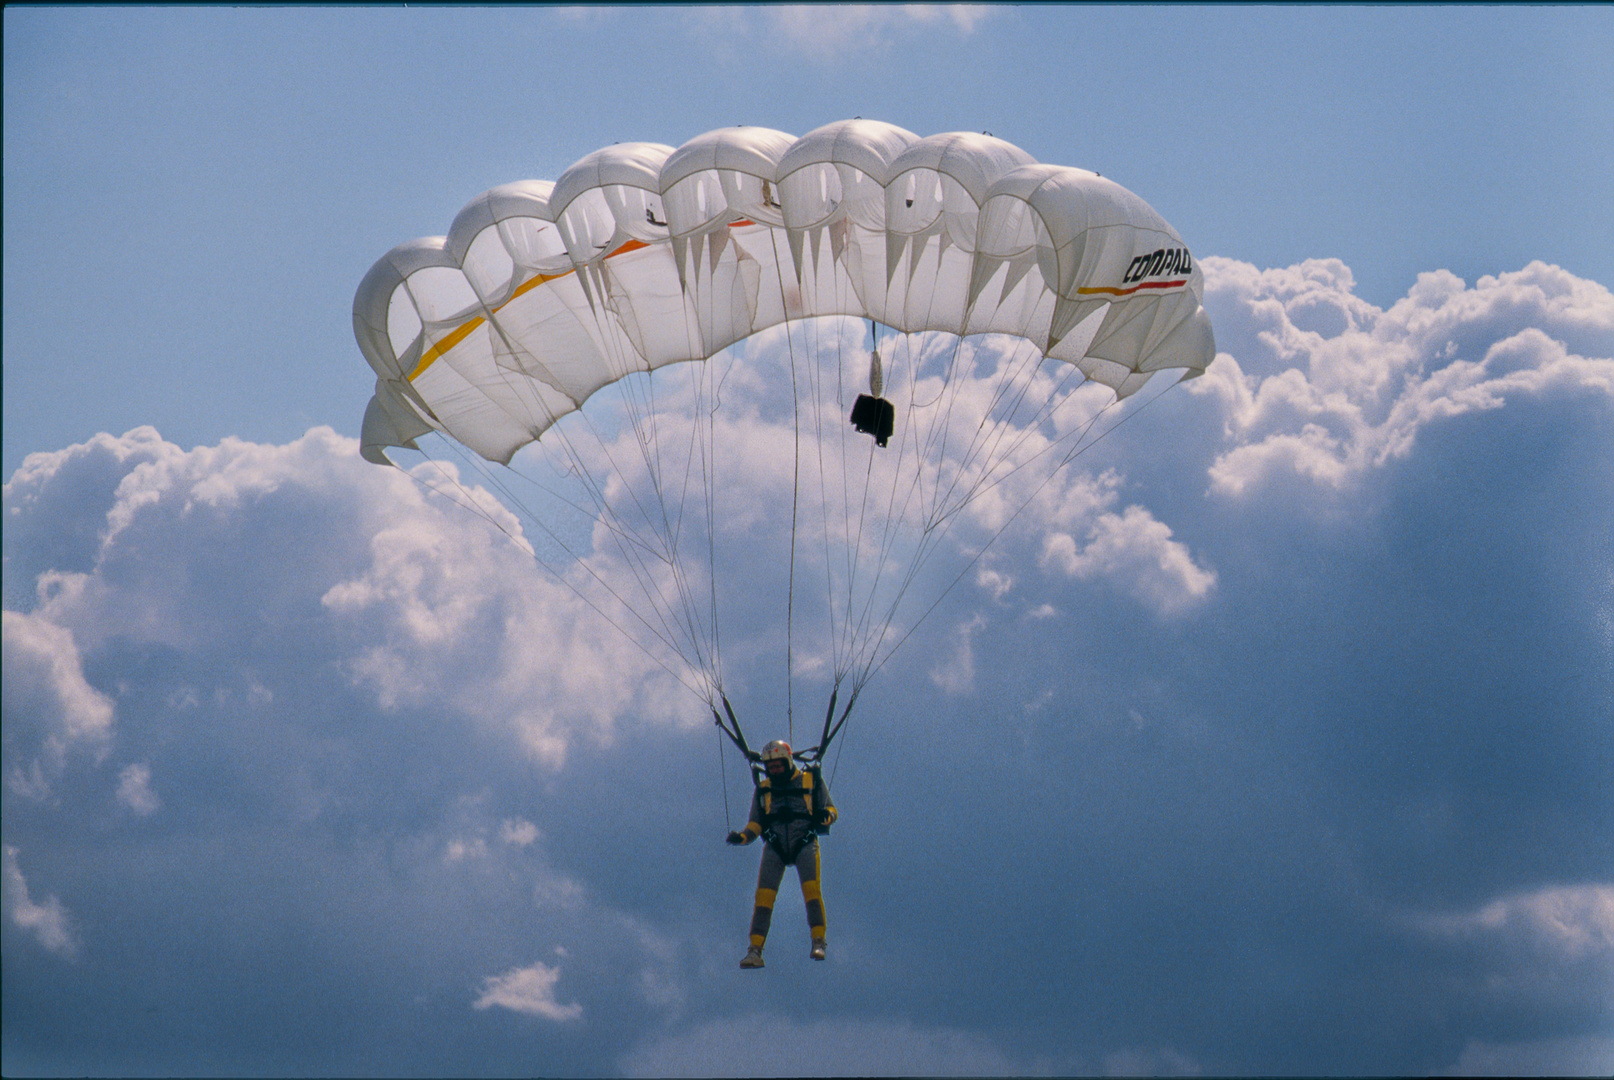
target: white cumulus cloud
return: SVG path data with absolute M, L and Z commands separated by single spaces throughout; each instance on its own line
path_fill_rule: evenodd
M 986 625 L 985 619 L 978 614 L 955 627 L 953 634 L 953 647 L 950 653 L 943 657 L 929 672 L 932 682 L 947 694 L 954 695 L 968 693 L 974 686 L 976 666 L 973 644 L 974 638 Z
M 1217 582 L 1215 573 L 1198 565 L 1185 545 L 1173 539 L 1172 530 L 1143 507 L 1132 505 L 1119 514 L 1106 512 L 1095 520 L 1081 543 L 1070 533 L 1054 532 L 1045 537 L 1041 562 L 1074 578 L 1085 579 L 1102 576 L 1120 580 L 1128 591 L 1164 615 L 1180 614 L 1208 596 Z
M 482 994 L 474 1004 L 475 1009 L 484 1010 L 495 1006 L 553 1021 L 569 1021 L 581 1018 L 584 1010 L 579 1003 L 561 1004 L 555 998 L 555 987 L 561 975 L 561 968 L 538 962 L 529 967 L 513 969 L 501 975 L 487 977 Z
M 98 762 L 110 748 L 114 717 L 114 700 L 85 681 L 81 655 L 72 629 L 51 622 L 48 618 L 6 610 L 0 614 L 3 643 L 3 698 L 6 721 L 5 754 L 6 783 L 12 792 L 37 800 L 49 797 L 52 784 L 61 776 L 71 752 L 82 750 Z
M 531 845 L 539 839 L 540 831 L 534 823 L 525 819 L 518 818 L 504 820 L 500 829 L 500 838 L 507 843 L 523 847 Z
M 1040 567 L 1080 580 L 1105 579 L 1166 617 L 1184 614 L 1209 596 L 1217 583 L 1215 572 L 1199 565 L 1186 545 L 1174 538 L 1173 530 L 1142 505 L 1129 505 L 1117 511 L 1122 480 L 1113 470 L 1097 476 L 1082 473 L 1060 476 L 1037 501 L 1042 532 L 1039 560 Z
M 1589 956 L 1605 956 L 1614 962 L 1614 884 L 1558 886 L 1497 898 L 1473 910 L 1416 917 L 1417 924 L 1440 936 L 1470 938 L 1509 938 L 1535 943 L 1567 959 L 1576 960 Z
M 161 799 L 150 787 L 151 773 L 150 765 L 135 763 L 127 766 L 120 772 L 117 799 L 139 816 L 148 816 L 162 807 Z
M 1355 296 L 1353 276 L 1338 260 L 1317 260 L 1266 271 L 1230 259 L 1206 258 L 1207 304 L 1218 312 L 1218 339 L 1225 350 L 1188 392 L 1218 401 L 1229 444 L 1209 468 L 1213 490 L 1236 496 L 1279 474 L 1292 473 L 1336 489 L 1412 450 L 1424 426 L 1466 414 L 1500 408 L 1513 398 L 1561 392 L 1614 398 L 1614 297 L 1605 287 L 1540 262 L 1519 271 L 1481 278 L 1471 287 L 1445 270 L 1422 274 L 1406 297 L 1383 311 Z
M 33 612 L 4 612 L 8 780 L 14 790 L 47 791 L 69 749 L 83 746 L 104 755 L 112 730 L 113 700 L 85 681 L 79 656 L 116 641 L 193 656 L 217 655 L 221 664 L 199 668 L 219 680 L 215 686 L 175 686 L 174 700 L 273 707 L 287 687 L 260 668 L 282 662 L 264 627 L 279 626 L 301 637 L 314 632 L 338 651 L 340 667 L 385 709 L 434 708 L 512 738 L 536 760 L 555 765 L 579 734 L 609 740 L 616 716 L 663 717 L 676 707 L 654 693 L 654 667 L 564 587 L 542 577 L 529 555 L 476 517 L 429 495 L 409 477 L 359 460 L 355 443 L 321 427 L 282 447 L 231 440 L 187 452 L 153 438 L 148 428 L 31 458 L 6 486 L 8 555 L 20 547 L 19 567 L 40 560 L 24 543 L 69 520 L 73 531 L 98 538 L 67 561 L 72 569 L 34 565 L 40 600 Z M 87 506 L 73 494 L 91 485 L 108 493 L 105 505 Z M 483 492 L 485 508 L 520 536 L 515 521 Z M 10 737 L 13 724 L 26 724 L 36 746 Z
M 9 917 L 16 926 L 32 934 L 45 949 L 71 960 L 77 953 L 79 941 L 68 913 L 55 895 L 48 896 L 44 903 L 35 902 L 30 896 L 28 885 L 19 865 L 17 847 L 5 845 L 3 851 L 4 900 Z

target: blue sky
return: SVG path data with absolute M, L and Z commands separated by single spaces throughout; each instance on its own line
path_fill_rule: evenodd
M 4 12 L 5 875 L 3 1053 L 7 1073 L 457 1074 L 1598 1072 L 1614 1069 L 1614 739 L 1614 171 L 1614 17 L 1606 7 L 1510 8 L 136 9 L 7 6 Z M 857 114 L 918 131 L 988 130 L 1046 161 L 1092 168 L 1138 192 L 1184 235 L 1204 269 L 1220 358 L 1073 468 L 1066 502 L 1011 532 L 871 685 L 834 778 L 843 821 L 825 847 L 832 960 L 809 966 L 798 908 L 782 901 L 767 971 L 737 972 L 755 859 L 718 843 L 745 783 L 699 713 L 499 538 L 355 455 L 371 378 L 350 333 L 353 289 L 393 244 L 445 230 L 460 206 L 497 183 L 555 177 L 583 154 L 617 141 L 679 142 L 732 123 L 802 132 Z

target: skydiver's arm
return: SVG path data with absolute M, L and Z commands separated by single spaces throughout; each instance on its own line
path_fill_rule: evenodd
M 764 827 L 762 821 L 763 816 L 760 793 L 754 793 L 751 807 L 749 820 L 743 832 L 745 843 L 750 843 L 761 835 Z
M 731 843 L 743 845 L 751 843 L 761 835 L 763 828 L 761 821 L 762 814 L 759 794 L 754 793 L 750 813 L 750 818 L 744 830 L 731 835 L 739 837 L 738 841 L 731 838 Z
M 817 776 L 817 804 L 818 815 L 820 819 L 817 823 L 826 828 L 835 823 L 838 817 L 838 812 L 833 803 L 827 782 L 823 778 L 821 772 Z

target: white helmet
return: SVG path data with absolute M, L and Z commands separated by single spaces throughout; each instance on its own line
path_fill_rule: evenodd
M 790 745 L 782 740 L 773 740 L 766 744 L 761 753 L 761 759 L 764 764 L 774 760 L 782 760 L 789 763 L 792 757 L 792 751 Z

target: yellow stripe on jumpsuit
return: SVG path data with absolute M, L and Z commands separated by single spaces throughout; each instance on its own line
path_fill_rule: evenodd
M 766 841 L 760 864 L 748 951 L 741 967 L 762 967 L 761 953 L 770 928 L 774 904 L 787 865 L 796 865 L 812 939 L 811 958 L 825 958 L 826 920 L 821 888 L 821 857 L 818 838 L 838 817 L 827 787 L 817 769 L 800 769 L 793 763 L 788 745 L 777 741 L 769 744 L 763 754 L 767 775 L 759 781 L 753 796 L 750 819 L 744 831 L 730 834 L 729 843 L 748 844 L 761 836 Z

